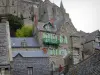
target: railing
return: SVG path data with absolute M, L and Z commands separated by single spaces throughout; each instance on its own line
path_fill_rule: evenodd
M 71 67 L 66 75 L 100 75 L 100 51 L 98 51 L 96 52 L 86 59 L 78 64 Z
M 59 45 L 59 40 L 55 39 L 45 38 L 43 38 L 43 42 L 44 44 L 55 45 Z

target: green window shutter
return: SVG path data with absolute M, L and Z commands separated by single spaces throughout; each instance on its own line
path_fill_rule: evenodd
M 54 35 L 52 33 L 52 39 L 54 39 Z
M 59 50 L 59 55 L 61 55 L 61 50 Z
M 48 52 L 49 55 L 52 55 L 52 50 L 49 49 Z
M 66 45 L 68 42 L 68 40 L 66 36 L 65 35 L 64 42 Z
M 52 55 L 52 50 L 49 50 L 49 55 Z
M 57 36 L 55 36 L 55 40 L 57 41 Z
M 60 34 L 60 43 L 63 43 L 63 38 Z
M 55 55 L 55 50 L 53 48 L 53 55 Z
M 45 34 L 45 38 L 48 38 L 48 34 L 46 32 Z
M 49 48 L 47 54 L 50 55 L 50 51 Z
M 46 38 L 50 38 L 50 34 L 48 32 L 48 37 Z
M 59 55 L 59 50 L 57 50 L 57 55 Z
M 56 49 L 56 55 L 59 55 L 59 51 L 60 50 Z
M 44 32 L 43 34 L 43 38 L 46 38 L 46 36 Z

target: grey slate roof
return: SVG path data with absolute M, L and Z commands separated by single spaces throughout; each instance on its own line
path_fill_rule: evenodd
M 19 54 L 23 56 L 21 57 L 48 57 L 48 54 L 44 54 L 42 50 L 32 51 L 23 51 L 17 50 L 19 51 L 13 51 L 12 53 L 12 57 L 15 57 Z
M 61 18 L 54 21 L 54 25 L 56 26 L 57 30 L 59 29 L 62 24 L 63 26 L 64 21 L 65 21 L 63 17 L 59 17 Z M 48 23 L 50 22 L 44 23 L 39 22 L 38 27 L 37 25 L 38 30 L 44 30 L 43 26 Z
M 35 38 L 31 37 L 29 38 L 11 38 L 11 46 L 14 47 L 22 47 L 21 44 L 22 41 L 24 40 L 27 44 L 26 48 L 27 47 L 40 47 L 39 43 L 37 42 Z
M 100 31 L 98 30 L 95 31 L 91 33 L 86 37 L 85 36 L 86 41 L 84 42 L 89 42 L 90 41 L 95 40 L 96 36 L 100 36 Z
M 58 31 L 62 25 L 63 25 L 65 21 L 63 17 L 59 17 L 61 18 L 59 19 L 54 22 L 54 25 L 56 25 Z
M 77 31 L 77 32 L 71 35 L 72 36 L 83 36 L 83 37 L 87 35 L 89 33 L 86 33 L 82 31 Z

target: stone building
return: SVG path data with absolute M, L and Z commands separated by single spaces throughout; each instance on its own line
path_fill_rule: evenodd
M 67 61 L 65 65 L 64 60 L 64 59 L 71 51 L 71 46 L 70 35 L 76 33 L 77 31 L 73 25 L 70 18 L 69 19 L 69 14 L 65 12 L 65 10 L 61 1 L 60 7 L 56 6 L 55 4 L 50 2 L 49 0 L 45 0 L 43 6 L 43 8 L 41 5 L 41 9 L 45 9 L 40 11 L 42 15 L 42 20 L 40 17 L 41 21 L 41 22 L 38 23 L 37 28 L 38 34 L 37 34 L 39 42 L 41 46 L 40 48 L 43 49 L 45 48 L 47 50 L 47 54 L 48 52 L 50 56 L 50 64 L 52 61 L 55 63 L 54 67 L 55 65 L 55 68 L 60 66 L 58 65 L 60 65 L 64 66 L 68 64 L 68 63 Z M 52 25 L 51 21 L 53 18 L 54 23 Z M 48 23 L 43 23 L 43 22 L 47 22 Z M 62 62 L 61 60 L 62 58 Z
M 70 38 L 71 42 L 71 46 L 73 53 L 73 64 L 76 64 L 83 60 L 83 49 L 82 42 L 85 41 L 85 37 L 89 34 L 82 31 L 78 31 L 78 32 L 71 35 Z
M 49 67 L 51 65 L 52 67 L 51 66 L 49 71 L 52 71 L 53 70 L 53 71 L 56 71 L 56 68 L 59 68 L 60 65 L 64 67 L 65 65 L 69 65 L 69 63 L 68 60 L 65 59 L 68 59 L 69 57 L 68 55 L 72 53 L 72 51 L 71 50 L 73 49 L 71 48 L 71 40 L 70 40 L 70 37 L 72 34 L 77 33 L 77 31 L 76 28 L 73 25 L 70 18 L 68 13 L 66 13 L 65 9 L 64 9 L 63 3 L 61 2 L 60 7 L 58 7 L 56 4 L 50 2 L 49 0 L 46 0 L 44 2 L 42 1 L 41 0 L 39 1 L 39 0 L 33 1 L 33 0 L 5 0 L 4 1 L 2 0 L 2 2 L 1 2 L 1 7 L 0 8 L 2 8 L 2 9 L 0 9 L 0 11 L 3 11 L 3 12 L 0 12 L 2 14 L 2 13 L 8 14 L 8 13 L 13 14 L 18 16 L 23 17 L 24 21 L 24 23 L 29 25 L 29 24 L 33 24 L 32 17 L 34 17 L 34 14 L 36 14 L 37 16 L 36 16 L 38 21 L 38 24 L 37 25 L 35 25 L 34 33 L 33 33 L 34 34 L 33 37 L 30 37 L 30 38 L 11 38 L 11 45 L 12 45 L 12 49 L 17 52 L 20 52 L 16 54 L 14 57 L 13 65 L 14 67 L 13 67 L 13 72 L 15 75 L 16 71 L 19 71 L 19 72 L 17 72 L 17 73 L 20 73 L 22 75 L 22 73 L 24 74 L 25 73 L 27 74 L 26 71 L 25 72 L 23 72 L 24 70 L 23 68 L 19 70 L 18 70 L 20 68 L 20 66 L 17 66 L 17 64 L 14 63 L 18 62 L 18 65 L 23 65 L 24 64 L 24 66 L 23 67 L 25 67 L 25 70 L 27 69 L 28 66 L 25 66 L 25 65 L 28 65 L 30 62 L 33 63 L 31 66 L 34 66 L 34 63 L 33 62 L 34 62 L 34 59 L 36 59 L 39 62 L 39 60 L 38 59 L 42 60 L 41 59 L 47 60 L 45 63 L 48 63 L 49 64 Z M 25 53 L 26 54 L 26 58 L 25 59 L 23 55 L 26 50 L 27 52 L 36 51 L 37 52 L 37 51 L 42 51 L 43 52 L 43 55 L 47 54 L 48 55 L 48 58 L 45 59 L 45 58 L 42 57 L 41 55 L 41 58 L 35 58 L 33 55 L 32 58 L 27 56 L 27 53 Z M 20 53 L 21 50 L 23 50 L 24 52 Z M 19 60 L 18 61 L 16 60 L 17 58 L 22 60 Z M 63 62 L 66 60 L 66 63 Z M 6 4 L 4 5 L 3 2 Z M 30 60 L 31 58 L 33 61 Z M 41 62 L 44 63 L 44 61 Z M 27 58 L 27 60 L 25 60 Z M 27 60 L 29 60 L 29 62 Z M 50 61 L 48 62 L 48 60 Z M 16 68 L 16 66 L 18 67 Z M 38 66 L 36 67 L 37 68 Z M 40 65 L 40 63 L 39 64 Z M 30 66 L 29 67 L 30 68 Z
M 6 18 L 2 17 L 1 21 L 0 22 L 0 75 L 10 75 L 11 71 L 11 67 L 12 57 L 12 52 L 10 43 L 10 39 L 9 28 L 9 24 L 6 20 Z
M 42 50 L 34 51 L 24 51 L 22 50 L 18 51 L 13 51 L 12 55 L 13 53 L 13 60 L 14 58 L 12 66 L 13 68 L 13 75 L 34 75 L 32 74 L 37 75 L 50 75 L 49 64 L 49 60 L 48 55 L 43 53 Z
M 40 0 L 0 0 L 0 14 L 11 14 L 21 17 L 23 17 L 24 21 L 24 23 L 29 25 L 32 24 L 30 25 L 34 24 L 32 22 L 32 18 L 35 13 L 36 13 L 38 17 L 38 7 L 36 7 L 40 4 L 38 3 L 42 1 Z
M 100 31 L 98 30 L 95 31 L 87 35 L 87 37 L 85 37 L 85 40 L 82 45 L 83 47 L 83 59 L 85 59 L 94 53 L 95 53 L 95 51 L 100 49 L 100 39 L 99 41 L 100 35 Z
M 100 34 L 99 30 L 97 30 L 91 33 L 86 33 L 82 31 L 80 31 L 71 35 L 70 37 L 71 41 L 71 46 L 73 53 L 73 64 L 78 64 L 79 63 L 90 56 L 94 53 L 95 53 L 95 51 L 100 49 L 99 44 L 99 40 Z
M 27 51 L 25 50 L 30 51 L 30 50 L 34 51 L 41 50 L 45 53 L 49 55 L 49 65 L 52 65 L 53 63 L 53 69 L 55 72 L 56 68 L 59 68 L 59 65 L 63 66 L 64 68 L 64 66 L 69 64 L 69 62 L 68 61 L 64 62 L 68 57 L 66 56 L 69 55 L 71 52 L 71 46 L 70 35 L 76 33 L 77 31 L 75 27 L 73 25 L 70 18 L 69 19 L 69 14 L 65 12 L 65 10 L 62 2 L 61 1 L 60 7 L 59 7 L 53 3 L 52 3 L 48 0 L 43 1 L 45 2 L 40 2 L 39 7 L 39 17 L 37 16 L 39 21 L 37 25 L 35 25 L 35 29 L 36 28 L 33 34 L 34 34 L 34 37 L 28 38 L 11 38 L 12 44 L 12 49 L 16 51 L 22 50 Z M 24 42 L 26 46 L 21 46 L 22 42 Z M 51 20 L 55 21 L 53 22 L 55 23 L 51 23 Z M 51 69 L 49 70 L 52 70 L 52 66 Z

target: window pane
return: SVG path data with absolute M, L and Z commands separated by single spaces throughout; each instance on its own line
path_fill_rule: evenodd
M 33 68 L 32 67 L 28 67 L 28 75 L 33 75 Z

